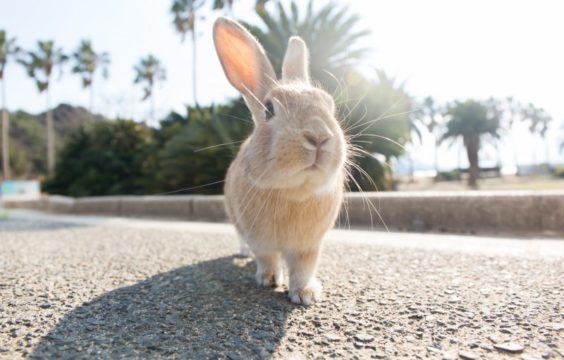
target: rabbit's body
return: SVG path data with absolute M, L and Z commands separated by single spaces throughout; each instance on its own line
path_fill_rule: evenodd
M 282 261 L 286 261 L 290 272 L 290 294 L 299 292 L 300 288 L 304 288 L 309 280 L 309 276 L 291 275 L 298 262 L 298 267 L 315 269 L 321 241 L 324 235 L 334 224 L 342 202 L 342 179 L 335 181 L 336 186 L 302 200 L 303 193 L 280 189 L 259 189 L 239 169 L 244 168 L 237 163 L 244 160 L 240 157 L 246 147 L 242 145 L 240 153 L 227 173 L 225 188 L 227 213 L 245 244 L 249 246 L 257 260 L 258 264 L 256 279 L 259 284 L 266 286 L 278 286 L 283 282 Z M 297 294 L 298 298 L 293 298 L 296 303 L 309 297 L 308 294 Z M 313 292 L 321 289 L 312 289 L 311 296 L 319 296 Z
M 219 57 L 229 80 L 243 95 L 253 115 L 255 126 L 252 134 L 243 144 L 228 171 L 225 186 L 226 209 L 229 217 L 254 254 L 257 264 L 256 280 L 260 285 L 277 286 L 282 282 L 282 261 L 286 262 L 289 272 L 289 294 L 292 302 L 309 304 L 321 296 L 321 287 L 315 277 L 321 242 L 326 232 L 333 226 L 342 203 L 347 147 L 343 132 L 334 115 L 334 101 L 326 92 L 311 85 L 307 67 L 307 48 L 300 38 L 290 39 L 283 66 L 281 81 L 276 81 L 274 71 L 256 40 L 238 24 L 228 19 L 219 18 L 214 26 L 214 38 Z
M 274 251 L 284 253 L 299 249 L 305 251 L 312 247 L 317 247 L 322 237 L 334 224 L 342 202 L 342 178 L 337 179 L 325 189 L 317 193 L 309 194 L 297 189 L 260 189 L 240 170 L 245 168 L 243 155 L 247 144 L 243 144 L 238 155 L 229 169 L 225 182 L 226 207 L 229 218 L 236 227 L 241 236 L 254 252 Z

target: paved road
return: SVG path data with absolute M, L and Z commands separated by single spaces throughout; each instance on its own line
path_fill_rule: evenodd
M 325 288 L 324 301 L 307 308 L 292 305 L 286 298 L 285 289 L 268 290 L 257 287 L 253 279 L 254 263 L 233 256 L 237 249 L 232 228 L 228 225 L 214 224 L 146 221 L 88 217 L 50 216 L 15 210 L 9 220 L 0 220 L 0 358 L 137 358 L 358 358 L 407 358 L 468 359 L 489 358 L 558 359 L 564 356 L 564 241 L 486 238 L 422 234 L 381 233 L 338 230 L 328 235 L 319 274 Z

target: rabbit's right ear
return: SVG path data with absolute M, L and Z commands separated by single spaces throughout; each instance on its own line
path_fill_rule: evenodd
M 276 81 L 276 76 L 271 64 L 266 56 L 262 47 L 252 35 L 238 23 L 225 17 L 219 17 L 215 22 L 213 35 L 216 50 L 225 73 L 230 82 L 244 97 L 252 112 L 261 111 L 265 108 L 263 102 L 265 96 Z

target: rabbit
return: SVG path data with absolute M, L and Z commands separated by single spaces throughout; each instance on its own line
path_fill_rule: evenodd
M 256 279 L 259 285 L 274 287 L 281 285 L 283 280 L 282 260 L 286 263 L 289 274 L 289 298 L 293 303 L 307 305 L 321 299 L 322 287 L 316 277 L 316 269 L 323 237 L 336 221 L 343 199 L 347 157 L 347 143 L 342 129 L 335 116 L 335 105 L 331 96 L 323 90 L 313 85 L 309 75 L 308 47 L 300 37 L 290 37 L 283 62 L 281 79 L 277 80 L 272 66 L 259 42 L 239 23 L 224 17 L 220 17 L 214 22 L 213 37 L 216 50 L 227 79 L 242 95 L 251 112 L 254 123 L 252 134 L 245 140 L 227 172 L 224 189 L 226 212 L 234 224 L 243 244 L 247 244 L 254 255 L 257 266 Z

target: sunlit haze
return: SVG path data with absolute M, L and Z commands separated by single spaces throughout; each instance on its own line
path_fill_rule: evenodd
M 513 97 L 518 100 L 545 108 L 554 118 L 549 131 L 549 156 L 552 163 L 564 162 L 564 154 L 558 154 L 558 142 L 564 140 L 564 99 L 561 88 L 564 81 L 564 48 L 562 44 L 564 3 L 557 1 L 406 1 L 356 1 L 348 2 L 352 12 L 362 16 L 362 25 L 372 30 L 368 45 L 374 50 L 370 61 L 364 63 L 363 67 L 368 74 L 371 68 L 381 68 L 405 84 L 405 90 L 418 99 L 431 95 L 441 102 L 471 98 L 480 99 Z M 138 0 L 91 0 L 87 1 L 65 0 L 0 0 L 0 26 L 25 49 L 35 48 L 37 40 L 52 39 L 68 53 L 73 52 L 82 39 L 91 39 L 95 50 L 109 52 L 111 59 L 109 80 L 96 79 L 94 111 L 109 117 L 130 117 L 140 121 L 147 119 L 149 104 L 141 102 L 142 89 L 133 85 L 133 66 L 142 56 L 151 53 L 161 59 L 167 71 L 167 81 L 155 91 L 158 116 L 165 116 L 170 110 L 183 111 L 184 104 L 194 102 L 191 87 L 191 46 L 189 40 L 182 44 L 171 23 L 170 1 Z M 202 104 L 222 101 L 237 95 L 225 79 L 214 51 L 211 39 L 212 19 L 219 14 L 208 12 L 198 31 L 198 101 Z M 34 113 L 45 111 L 45 101 L 21 66 L 11 63 L 6 70 L 7 102 L 10 110 L 22 109 Z M 545 147 L 540 138 L 534 142 L 524 125 L 516 128 L 501 147 L 503 163 L 512 166 L 515 155 L 521 163 L 545 160 Z M 82 89 L 79 77 L 70 73 L 67 65 L 61 78 L 52 83 L 52 102 L 88 106 L 88 93 Z M 418 166 L 432 164 L 433 149 L 430 136 L 426 136 L 423 145 L 413 153 Z M 254 1 L 235 1 L 232 16 L 252 22 L 257 19 L 252 10 Z M 458 150 L 455 145 L 440 163 L 442 167 L 458 166 Z M 484 165 L 497 162 L 496 151 L 486 146 L 483 153 Z M 466 165 L 465 156 L 461 164 Z

